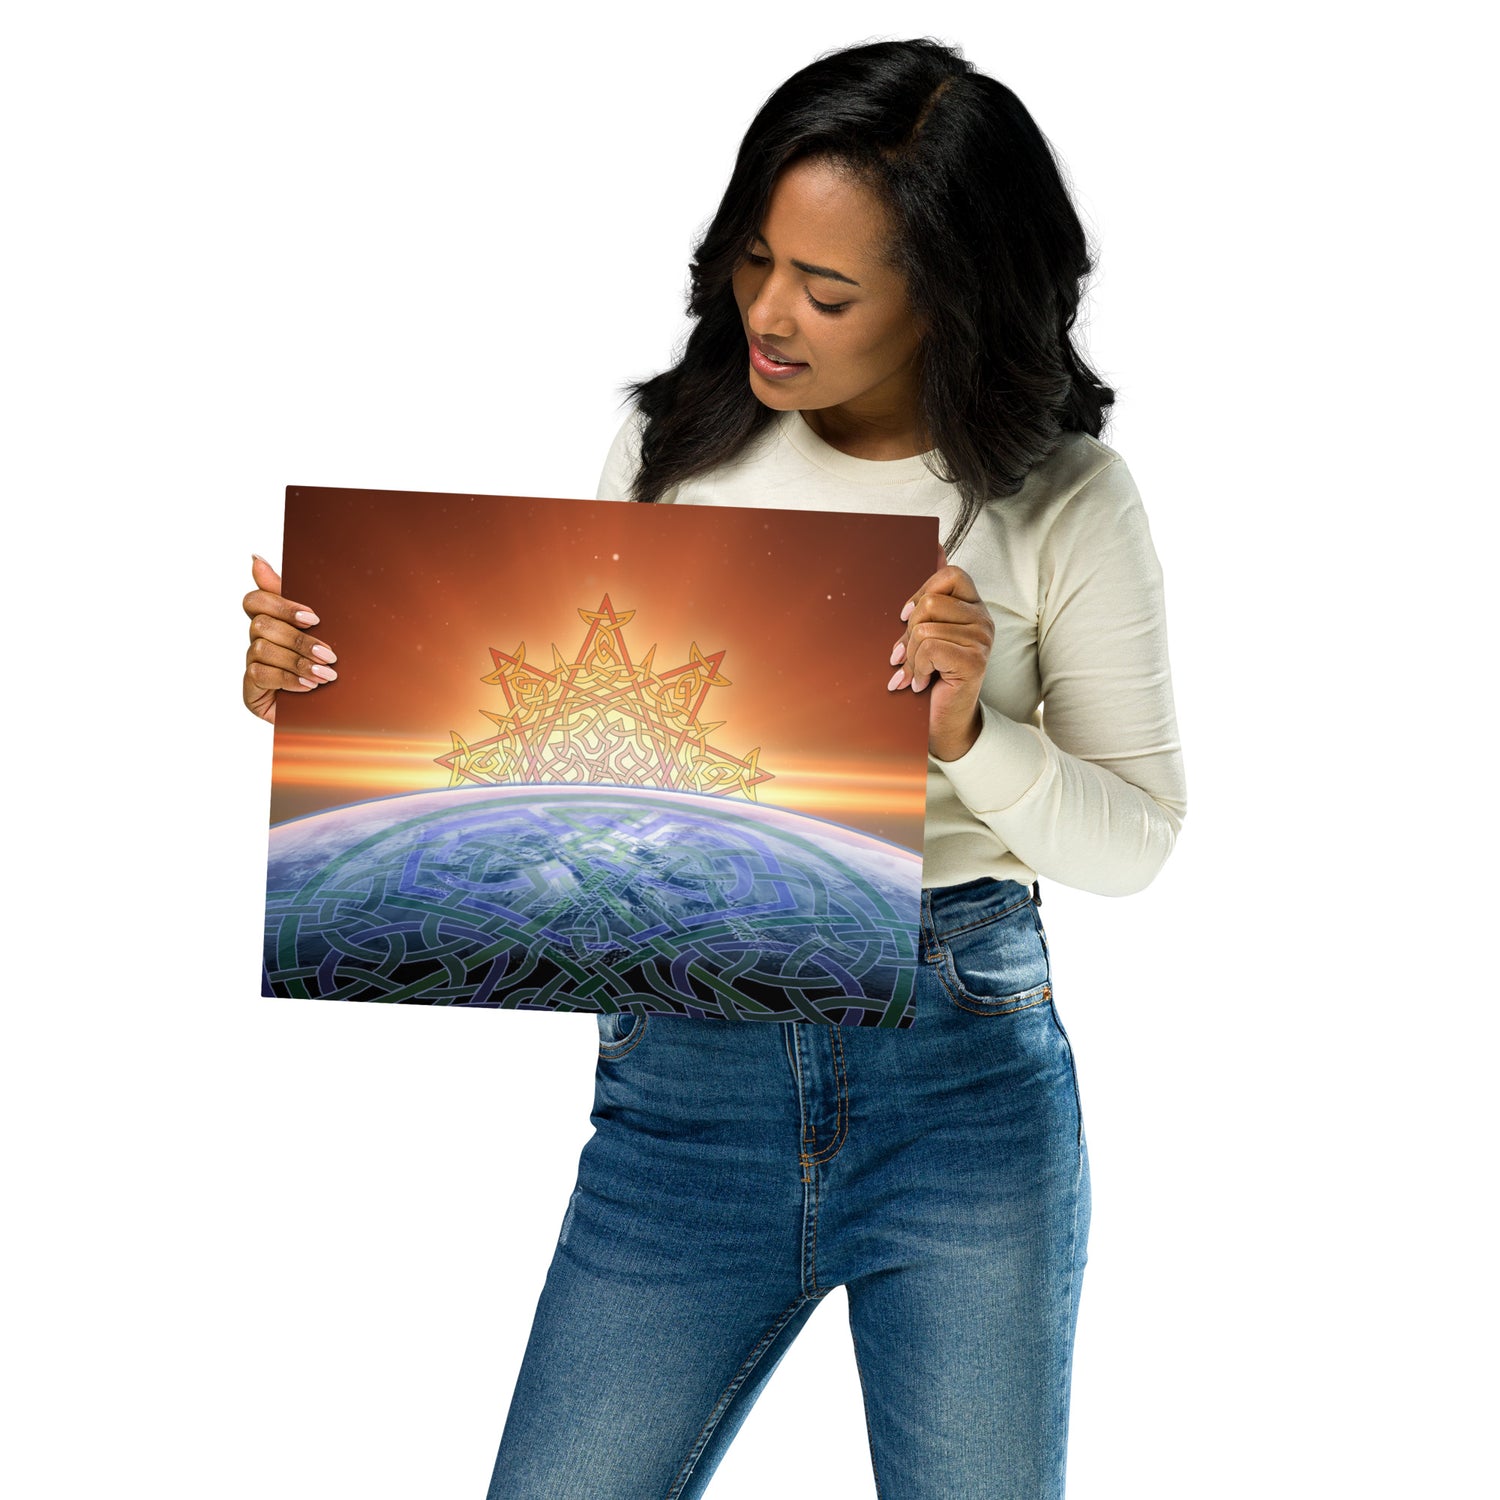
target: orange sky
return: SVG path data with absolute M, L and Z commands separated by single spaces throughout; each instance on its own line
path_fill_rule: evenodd
M 588 629 L 577 610 L 596 610 L 607 593 L 616 612 L 636 611 L 624 634 L 636 662 L 655 644 L 657 672 L 685 663 L 694 642 L 706 654 L 725 651 L 721 669 L 732 685 L 709 689 L 701 717 L 726 723 L 709 738 L 734 756 L 760 747 L 760 766 L 775 777 L 757 787 L 758 800 L 832 819 L 920 850 L 926 774 L 927 695 L 886 692 L 891 647 L 901 634 L 900 606 L 937 564 L 937 525 L 931 518 L 288 487 L 282 573 L 284 592 L 321 615 L 314 632 L 338 653 L 337 682 L 278 700 L 271 821 L 366 798 L 449 785 L 448 772 L 433 759 L 449 751 L 454 730 L 472 743 L 496 732 L 479 710 L 504 711 L 503 689 L 479 681 L 492 670 L 491 647 L 512 654 L 524 641 L 528 663 L 551 667 L 553 643 L 573 661 Z

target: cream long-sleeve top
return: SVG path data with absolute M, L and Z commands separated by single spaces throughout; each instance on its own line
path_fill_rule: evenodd
M 981 732 L 975 744 L 955 761 L 928 760 L 923 886 L 944 887 L 986 877 L 1031 883 L 1038 876 L 1101 895 L 1128 895 L 1147 887 L 1168 858 L 1186 814 L 1186 784 L 1170 677 L 1163 580 L 1142 501 L 1122 457 L 1093 437 L 1074 432 L 1031 471 L 1018 494 L 988 504 L 948 561 L 969 573 L 995 624 L 994 640 L 980 694 Z M 855 458 L 825 443 L 796 410 L 781 413 L 736 460 L 668 490 L 662 503 L 936 516 L 945 538 L 959 515 L 956 487 L 935 477 L 921 456 L 885 461 Z M 641 413 L 632 408 L 610 447 L 596 493 L 600 500 L 627 500 L 640 462 Z

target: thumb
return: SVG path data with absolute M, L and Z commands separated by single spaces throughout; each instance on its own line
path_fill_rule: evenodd
M 948 561 L 945 550 L 941 542 L 939 542 L 939 560 L 938 565 L 939 569 L 948 566 Z
M 278 594 L 282 592 L 280 576 L 268 561 L 258 554 L 252 553 L 252 576 L 257 587 L 268 592 Z

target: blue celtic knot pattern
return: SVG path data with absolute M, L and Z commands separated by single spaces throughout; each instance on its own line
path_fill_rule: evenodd
M 417 793 L 336 809 L 272 828 L 262 993 L 289 997 L 565 1011 L 658 1011 L 692 1016 L 896 1027 L 912 1025 L 922 860 L 910 851 L 838 825 L 767 806 L 660 789 L 520 785 Z

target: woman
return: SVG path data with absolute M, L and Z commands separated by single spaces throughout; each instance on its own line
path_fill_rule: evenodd
M 1186 807 L 1167 656 L 1162 579 L 1140 499 L 1121 458 L 1097 440 L 1112 396 L 1073 349 L 1071 331 L 1089 261 L 1083 232 L 1047 144 L 1016 97 L 949 49 L 926 40 L 863 45 L 819 59 L 775 91 L 750 126 L 721 205 L 694 256 L 690 338 L 678 365 L 638 385 L 599 482 L 599 499 L 925 514 L 939 517 L 947 555 L 893 607 L 888 690 L 926 692 L 931 705 L 918 1022 L 906 1030 L 601 1014 L 594 1120 L 531 1332 L 491 1480 L 490 1500 L 683 1500 L 701 1494 L 761 1388 L 822 1296 L 845 1286 L 878 1493 L 888 1500 L 1063 1494 L 1072 1351 L 1090 1215 L 1088 1156 L 1072 1052 L 1054 1000 L 1036 876 L 1113 896 L 1141 890 L 1169 856 Z M 258 561 L 244 699 L 268 719 L 278 691 L 311 691 L 335 672 L 310 610 L 282 598 L 274 571 Z

